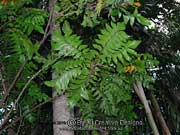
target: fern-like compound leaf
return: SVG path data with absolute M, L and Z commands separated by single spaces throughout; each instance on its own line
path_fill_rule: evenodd
M 111 27 L 110 25 L 106 25 L 106 28 L 101 31 L 101 34 L 99 34 L 95 44 L 93 45 L 95 49 L 99 51 L 100 53 L 100 58 L 103 64 L 104 63 L 110 63 L 113 61 L 116 65 L 116 63 L 121 62 L 123 65 L 126 61 L 127 62 L 131 61 L 132 57 L 136 56 L 138 54 L 133 50 L 136 49 L 140 42 L 139 40 L 131 40 L 130 36 L 128 35 L 124 32 L 125 28 L 125 23 L 120 23 L 114 24 L 116 23 L 111 23 Z

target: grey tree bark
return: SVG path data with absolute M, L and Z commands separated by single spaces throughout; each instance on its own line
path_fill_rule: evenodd
M 134 83 L 134 89 L 139 98 L 143 104 L 145 108 L 146 113 L 148 120 L 150 126 L 152 130 L 154 135 L 160 135 L 154 119 L 152 113 L 152 112 L 148 103 L 148 99 L 147 101 L 142 85 L 141 82 L 137 81 L 138 82 Z
M 74 132 L 72 131 L 68 131 L 67 127 L 68 128 L 69 128 L 67 124 L 63 123 L 65 122 L 69 121 L 68 120 L 73 118 L 73 110 L 70 110 L 67 105 L 67 98 L 65 94 L 63 94 L 57 98 L 53 101 L 53 120 L 54 124 L 53 125 L 53 129 L 54 135 L 74 135 Z M 54 89 L 53 92 L 53 97 L 57 96 L 57 93 Z M 66 130 L 62 130 L 63 127 Z
M 74 135 L 74 132 L 72 131 L 68 131 L 68 127 L 67 124 L 63 124 L 63 122 L 67 122 L 68 120 L 73 118 L 73 111 L 68 108 L 67 103 L 67 98 L 65 94 L 63 94 L 57 98 L 53 101 L 53 129 L 54 135 Z M 48 23 L 47 27 L 48 25 L 50 28 L 49 32 L 50 34 L 52 33 L 54 29 L 59 29 L 59 26 L 55 24 L 55 12 L 54 10 L 55 4 L 57 0 L 50 0 L 49 5 L 50 15 Z M 57 93 L 55 89 L 53 89 L 52 96 L 52 97 L 56 97 L 57 95 Z M 52 75 L 52 78 L 56 77 L 55 76 L 54 72 Z M 62 130 L 63 127 L 66 130 Z M 49 34 L 45 35 L 46 36 Z
M 151 93 L 151 99 L 154 110 L 155 117 L 157 117 L 159 123 L 163 132 L 163 135 L 171 135 L 170 131 L 168 127 L 162 114 L 159 106 L 158 102 L 153 93 Z

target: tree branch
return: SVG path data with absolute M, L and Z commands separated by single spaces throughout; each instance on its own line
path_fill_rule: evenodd
M 55 63 L 60 57 L 61 56 L 58 57 L 52 61 L 52 62 L 48 64 L 43 67 L 32 76 L 27 82 L 22 89 L 20 93 L 14 102 L 14 105 L 13 106 L 7 114 L 3 117 L 4 121 L 0 124 L 0 130 L 2 130 L 5 124 L 6 124 L 9 117 L 16 105 L 25 91 L 33 79 L 38 76 L 41 72 L 45 70 L 51 65 Z
M 50 32 L 48 32 L 48 29 L 50 25 L 52 17 L 52 14 L 50 14 L 48 21 L 48 23 L 45 29 L 45 32 L 43 37 L 41 41 L 40 40 L 40 45 L 42 45 L 50 34 Z
M 9 117 L 13 110 L 13 108 L 14 108 L 20 99 L 24 92 L 35 77 L 37 77 L 41 72 L 47 68 L 52 64 L 58 59 L 60 58 L 57 58 L 52 62 L 43 67 L 30 78 L 27 82 L 22 89 L 20 93 L 14 102 L 14 107 L 13 106 L 7 114 L 4 114 L 6 115 L 2 118 L 4 119 L 0 126 L 0 130 L 2 130 L 4 126 L 7 122 Z M 48 21 L 48 23 L 45 29 L 45 33 L 41 41 L 40 40 L 40 45 L 42 45 L 45 41 L 49 35 L 53 31 L 54 27 L 55 19 L 54 8 L 56 1 L 57 0 L 51 0 L 49 4 L 50 15 Z M 4 103 L 8 96 L 10 92 L 13 88 L 22 72 L 27 61 L 21 66 L 21 67 L 18 72 L 9 88 L 8 89 L 6 94 L 3 99 L 0 103 L 0 106 Z M 49 28 L 49 32 L 48 30 Z
M 150 95 L 152 103 L 152 104 L 154 111 L 154 115 L 157 119 L 162 129 L 163 135 L 171 135 L 170 131 L 163 116 L 161 112 L 160 107 L 156 98 L 154 94 L 151 92 Z
M 2 87 L 5 94 L 7 91 L 7 87 L 5 83 L 5 81 L 3 75 L 3 65 L 1 63 L 0 72 L 0 78 L 2 85 Z
M 0 107 L 2 107 L 5 102 L 6 101 L 8 97 L 10 92 L 14 87 L 21 74 L 22 73 L 25 66 L 27 62 L 27 59 L 19 69 L 13 81 L 9 87 L 6 91 L 6 92 L 3 98 L 0 103 Z
M 32 108 L 31 108 L 29 112 L 19 117 L 12 123 L 2 129 L 0 127 L 0 134 L 2 134 L 2 132 L 11 127 L 16 123 L 21 120 L 28 114 L 34 111 L 44 105 L 55 100 L 63 94 L 62 92 L 61 94 L 49 99 L 48 100 L 41 103 L 37 105 Z
M 136 93 L 140 99 L 143 104 L 145 108 L 146 113 L 148 120 L 149 123 L 154 135 L 160 135 L 154 119 L 149 105 L 144 92 L 141 82 L 137 81 L 134 83 L 134 89 Z
M 42 45 L 50 34 L 52 33 L 52 26 L 54 22 L 54 8 L 56 0 L 51 0 L 50 4 L 49 5 L 50 16 L 49 17 L 48 22 L 45 29 L 45 33 L 41 41 L 40 40 L 40 45 Z M 49 32 L 48 30 L 49 28 Z
M 41 69 L 32 76 L 27 82 L 24 86 L 22 90 L 14 102 L 14 107 L 13 106 L 10 110 L 3 118 L 4 119 L 0 126 L 0 131 L 2 129 L 7 122 L 8 119 L 13 110 L 16 105 L 24 92 L 34 78 L 40 74 L 45 68 L 43 68 Z

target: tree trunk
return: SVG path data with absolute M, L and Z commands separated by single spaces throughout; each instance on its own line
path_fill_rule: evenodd
M 68 125 L 63 122 L 67 122 L 68 120 L 73 118 L 73 111 L 68 108 L 67 103 L 67 99 L 65 94 L 63 94 L 57 98 L 53 101 L 53 123 L 54 121 L 53 127 L 54 135 L 74 135 L 74 132 L 72 131 L 67 131 L 69 130 L 67 129 L 71 127 L 68 127 Z M 53 97 L 57 96 L 57 94 L 55 90 L 53 90 Z M 63 127 L 66 130 L 62 130 Z
M 171 135 L 170 131 L 166 123 L 162 114 L 160 110 L 160 108 L 156 99 L 154 95 L 153 94 L 152 92 L 151 95 L 151 101 L 154 109 L 154 113 L 157 118 L 160 125 L 162 129 L 163 133 L 163 135 Z
M 160 135 L 157 127 L 152 114 L 151 110 L 145 95 L 143 88 L 141 83 L 137 81 L 134 85 L 134 89 L 136 93 L 140 99 L 143 104 L 145 108 L 146 113 L 148 120 L 149 123 L 154 135 Z
M 71 119 L 73 118 L 73 110 L 70 110 L 67 105 L 67 98 L 65 94 L 63 94 L 57 98 L 53 101 L 53 129 L 54 135 L 74 135 L 74 131 L 69 131 L 68 128 L 69 128 L 66 122 Z M 54 29 L 61 29 L 58 27 L 60 26 L 55 24 L 55 14 L 54 10 L 55 4 L 57 0 L 51 0 L 49 4 L 50 16 L 49 22 L 48 22 L 50 26 L 50 31 L 48 32 L 52 33 Z M 53 91 L 52 96 L 55 97 L 57 96 L 57 94 L 56 90 L 53 89 Z M 52 77 L 53 79 L 55 76 L 55 74 L 53 74 Z M 64 128 L 64 130 L 61 129 Z

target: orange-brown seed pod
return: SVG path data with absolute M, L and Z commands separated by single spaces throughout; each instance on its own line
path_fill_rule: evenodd
M 7 4 L 7 0 L 2 0 L 1 3 L 2 5 L 6 5 Z
M 126 73 L 130 73 L 130 74 L 137 71 L 137 68 L 133 65 L 129 65 L 131 66 L 126 66 L 124 69 L 125 74 Z
M 134 2 L 133 5 L 137 7 L 140 7 L 141 5 L 142 4 L 138 1 L 136 2 Z

